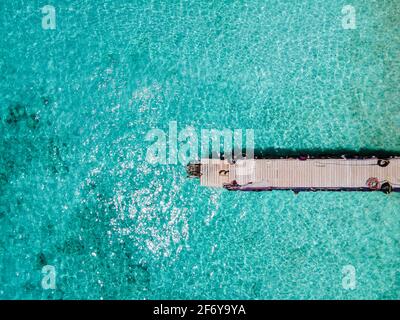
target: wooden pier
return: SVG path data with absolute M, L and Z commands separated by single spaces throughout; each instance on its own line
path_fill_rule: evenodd
M 202 159 L 198 164 L 189 164 L 188 168 L 195 165 L 190 175 L 199 177 L 201 186 L 214 187 L 223 187 L 229 190 L 252 191 L 283 189 L 289 189 L 295 191 L 332 190 L 366 191 L 381 190 L 387 193 L 394 191 L 400 191 L 400 156 L 387 159 L 372 158 L 356 159 L 337 158 L 311 159 L 307 158 L 261 159 L 242 159 L 233 163 L 226 160 L 212 159 Z

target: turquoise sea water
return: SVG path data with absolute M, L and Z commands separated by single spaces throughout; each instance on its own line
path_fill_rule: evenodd
M 183 165 L 152 165 L 145 161 L 148 142 L 144 139 L 150 128 L 168 130 L 169 121 L 177 121 L 179 130 L 191 124 L 195 129 L 254 128 L 256 148 L 298 150 L 382 149 L 400 153 L 400 29 L 400 1 L 277 1 L 138 1 L 134 0 L 60 1 L 2 0 L 0 7 L 0 299 L 208 299 L 350 299 L 400 299 L 400 195 L 376 193 L 301 193 L 296 196 L 291 192 L 239 193 L 203 188 L 195 180 L 187 180 Z M 48 3 L 56 8 L 56 30 L 43 30 L 41 8 Z M 41 283 L 43 265 L 53 265 L 56 271 L 56 289 L 43 290 Z M 350 3 L 356 10 L 356 29 L 342 29 L 342 7 Z M 352 265 L 356 272 L 356 289 L 347 291 L 342 285 L 342 267 Z

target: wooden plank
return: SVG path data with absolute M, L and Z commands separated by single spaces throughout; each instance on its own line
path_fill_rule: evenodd
M 270 159 L 238 160 L 234 165 L 225 160 L 213 159 L 201 159 L 201 174 L 200 181 L 202 186 L 220 187 L 235 180 L 240 185 L 245 185 L 249 183 L 263 183 L 267 186 L 274 188 L 356 188 L 367 187 L 366 182 L 370 177 L 375 177 L 382 181 L 388 181 L 393 187 L 400 187 L 400 158 L 394 158 L 390 159 L 390 164 L 386 167 L 377 166 L 377 158 L 371 158 L 367 159 L 310 159 L 303 161 L 296 159 Z

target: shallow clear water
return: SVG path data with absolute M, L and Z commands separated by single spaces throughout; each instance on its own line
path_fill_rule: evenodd
M 3 0 L 0 8 L 0 298 L 83 299 L 164 299 L 193 298 L 246 299 L 355 298 L 400 299 L 400 195 L 375 193 L 302 193 L 296 196 L 290 192 L 239 193 L 203 188 L 195 181 L 187 179 L 183 165 L 152 165 L 144 160 L 149 143 L 144 138 L 151 128 L 168 129 L 169 121 L 177 121 L 179 130 L 191 125 L 196 129 L 251 128 L 255 130 L 255 141 L 257 149 L 318 150 L 341 150 L 380 149 L 400 153 L 400 113 L 398 85 L 400 78 L 400 2 L 351 0 L 356 12 L 356 30 L 342 29 L 342 7 L 348 2 L 314 0 L 296 4 L 283 1 L 163 1 L 108 0 L 96 1 L 51 1 L 56 10 L 56 30 L 43 30 L 41 25 L 43 1 Z M 56 289 L 44 290 L 41 285 L 43 265 L 53 265 L 56 271 Z M 357 284 L 354 290 L 344 290 L 342 268 L 347 265 L 355 266 Z

